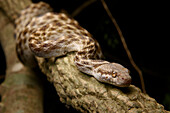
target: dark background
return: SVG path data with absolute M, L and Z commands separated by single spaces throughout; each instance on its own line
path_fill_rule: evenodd
M 113 16 L 117 21 L 122 31 L 128 46 L 133 58 L 136 63 L 140 68 L 142 70 L 145 82 L 147 94 L 152 97 L 156 99 L 158 103 L 163 104 L 166 110 L 170 110 L 170 76 L 169 72 L 170 68 L 169 63 L 170 63 L 169 58 L 169 36 L 168 32 L 169 28 L 168 23 L 168 18 L 169 14 L 168 7 L 168 3 L 161 2 L 157 1 L 152 2 L 144 1 L 134 1 L 112 0 L 105 0 Z M 102 48 L 104 54 L 107 60 L 114 62 L 118 62 L 124 65 L 130 69 L 132 78 L 132 84 L 141 88 L 139 76 L 135 70 L 130 63 L 116 30 L 114 26 L 103 7 L 100 0 L 98 0 L 87 7 L 74 17 L 80 24 L 80 25 L 88 30 L 99 42 Z M 59 12 L 64 9 L 68 14 L 72 14 L 75 10 L 87 0 L 43 0 L 48 3 L 53 7 L 55 12 Z M 52 113 L 60 108 L 62 111 L 62 109 L 66 112 L 76 112 L 73 110 L 65 110 L 64 104 L 60 105 L 59 99 L 55 96 L 56 94 L 55 90 L 49 82 L 46 88 L 46 92 L 52 92 L 46 94 L 45 103 L 54 103 L 53 106 L 46 104 L 45 110 Z M 5 59 L 1 53 L 0 58 Z M 56 108 L 56 104 L 62 107 Z M 32 2 L 37 2 L 40 0 L 35 0 Z M 5 72 L 1 70 L 1 75 Z M 1 67 L 3 68 L 2 63 L 0 63 Z M 4 60 L 0 60 L 0 62 L 4 62 Z

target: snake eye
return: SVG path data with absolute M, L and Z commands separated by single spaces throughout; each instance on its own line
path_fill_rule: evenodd
M 112 74 L 112 78 L 113 76 L 114 78 L 117 76 L 117 72 L 113 72 Z

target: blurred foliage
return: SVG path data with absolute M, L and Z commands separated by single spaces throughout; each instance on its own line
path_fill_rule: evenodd
M 96 30 L 102 32 L 103 32 L 103 36 L 101 37 L 103 37 L 103 41 L 105 41 L 107 46 L 110 46 L 108 47 L 112 49 L 116 49 L 117 45 L 118 47 L 119 42 L 119 38 L 116 34 L 118 33 L 113 32 L 113 28 L 114 28 L 113 24 L 110 20 L 105 20 L 104 22 L 100 22 L 102 23 L 100 24 L 97 26 L 96 25 Z M 109 26 L 110 25 L 112 26 Z
M 164 105 L 166 110 L 170 110 L 170 84 L 169 67 L 165 65 L 167 64 L 169 65 L 168 61 L 169 57 L 167 48 L 169 48 L 169 40 L 166 36 L 162 36 L 166 33 L 161 25 L 163 21 L 166 26 L 167 24 L 160 10 L 163 10 L 163 8 L 156 7 L 161 5 L 160 1 L 157 5 L 150 4 L 147 0 L 147 2 L 143 1 L 139 2 L 135 1 L 109 0 L 106 0 L 106 2 L 111 11 L 113 15 L 117 21 L 122 31 L 128 46 L 136 63 L 142 68 L 143 73 L 146 86 L 147 93 L 152 97 L 156 99 L 159 103 Z M 111 61 L 117 61 L 124 64 L 130 68 L 132 77 L 133 79 L 132 84 L 136 85 L 136 86 L 140 87 L 140 81 L 137 73 L 131 66 L 128 59 L 116 30 L 114 26 L 103 7 L 100 1 L 101 0 L 97 0 L 96 2 L 90 5 L 83 10 L 79 14 L 74 17 L 80 24 L 81 26 L 85 28 L 98 40 L 107 59 Z M 42 0 L 48 3 L 53 7 L 55 12 L 59 12 L 63 9 L 67 11 L 69 15 L 70 14 L 87 0 Z M 49 103 L 53 103 L 55 108 L 56 104 L 57 97 L 53 98 L 53 96 L 56 96 L 55 89 L 53 91 L 48 91 L 52 85 L 46 86 L 45 102 Z M 5 70 L 4 55 L 0 49 L 0 74 L 4 74 Z M 38 2 L 41 0 L 33 0 L 33 2 Z M 52 96 L 47 96 L 49 92 Z M 57 101 L 57 107 L 58 106 L 59 101 Z M 51 113 L 52 112 L 52 108 L 50 108 Z M 62 104 L 61 107 L 65 106 Z M 160 30 L 163 29 L 163 32 Z
M 170 93 L 166 93 L 164 98 L 163 101 L 163 105 L 167 108 L 165 109 L 170 110 Z

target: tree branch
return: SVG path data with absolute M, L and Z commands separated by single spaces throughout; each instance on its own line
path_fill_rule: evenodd
M 87 0 L 89 1 L 85 1 L 82 5 L 75 9 L 71 15 L 73 17 L 77 16 L 82 10 L 93 3 L 97 1 L 98 0 Z
M 0 8 L 2 8 L 0 11 L 0 42 L 4 51 L 6 57 L 7 67 L 6 73 L 5 80 L 1 85 L 0 83 L 0 94 L 1 98 L 0 107 L 0 113 L 17 113 L 21 112 L 28 113 L 43 113 L 43 94 L 42 85 L 40 81 L 34 72 L 25 68 L 19 61 L 16 54 L 15 49 L 15 40 L 13 36 L 14 32 L 14 26 L 10 20 L 13 20 L 14 17 L 12 15 L 18 14 L 16 13 L 15 13 L 15 9 L 17 9 L 17 5 L 18 7 L 21 5 L 17 4 L 9 4 L 14 2 L 15 1 L 5 0 L 1 0 L 0 3 Z M 22 2 L 20 3 L 25 4 L 27 4 L 21 0 Z M 11 9 L 9 7 L 13 8 L 9 11 L 6 9 Z M 13 9 L 15 5 L 16 5 L 16 8 L 14 9 Z M 15 0 L 18 1 L 20 0 Z
M 163 106 L 159 104 L 152 98 L 147 95 L 142 93 L 141 90 L 133 85 L 129 85 L 131 86 L 127 88 L 118 88 L 114 86 L 108 84 L 104 84 L 100 82 L 97 81 L 94 77 L 81 73 L 76 67 L 73 60 L 75 53 L 70 53 L 65 56 L 57 58 L 43 59 L 45 58 L 36 57 L 39 64 L 39 66 L 42 72 L 47 76 L 49 81 L 54 84 L 54 86 L 60 98 L 60 101 L 82 112 L 102 112 L 100 113 L 107 112 L 161 112 L 167 112 L 165 111 Z M 1 32 L 1 36 L 4 35 L 3 37 L 9 38 L 8 40 L 12 38 L 12 36 L 8 36 L 8 34 L 13 32 L 13 27 L 12 25 L 7 28 L 9 32 Z M 10 10 L 5 10 L 4 6 L 2 7 L 5 12 L 11 20 L 13 20 L 13 16 L 11 16 L 16 14 L 9 11 L 12 11 Z M 29 88 L 27 87 L 31 85 L 25 85 L 23 86 L 28 86 L 22 88 Z M 8 57 L 12 59 L 8 59 L 13 61 L 12 57 Z M 4 102 L 4 96 L 1 101 Z M 34 106 L 30 106 L 28 107 L 34 108 Z M 16 81 L 14 80 L 11 78 L 12 81 Z M 9 53 L 5 55 L 10 55 Z M 39 104 L 41 105 L 41 100 Z M 1 2 L 6 2 L 4 1 L 0 1 Z M 9 1 L 11 0 L 7 0 L 5 1 Z M 14 40 L 13 43 L 14 45 Z
M 53 83 L 60 98 L 60 101 L 67 104 L 78 110 L 82 112 L 118 112 L 116 111 L 123 112 L 134 112 L 132 113 L 139 112 L 166 112 L 163 106 L 157 103 L 154 99 L 150 97 L 146 94 L 142 93 L 141 90 L 133 85 L 129 85 L 131 86 L 127 88 L 118 88 L 108 84 L 104 84 L 99 82 L 93 77 L 82 73 L 78 70 L 77 69 L 74 63 L 74 53 L 71 53 L 66 56 L 62 57 L 61 57 L 56 60 L 55 58 L 51 58 L 48 60 L 38 57 L 37 58 L 39 65 L 43 73 L 47 76 L 49 81 Z

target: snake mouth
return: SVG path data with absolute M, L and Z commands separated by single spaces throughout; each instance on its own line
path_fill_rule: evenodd
M 131 83 L 131 79 L 125 79 L 124 82 L 121 83 L 119 87 L 128 87 Z
M 128 87 L 131 83 L 132 79 L 131 81 L 131 77 L 123 78 L 125 77 L 121 77 L 119 78 L 118 78 L 116 82 L 113 83 L 112 81 L 113 86 L 114 85 L 120 87 Z

